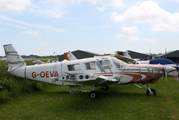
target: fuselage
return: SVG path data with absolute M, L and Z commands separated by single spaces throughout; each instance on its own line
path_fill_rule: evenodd
M 117 59 L 114 57 L 95 57 L 93 58 L 89 58 L 77 60 L 69 61 L 65 60 L 61 62 L 46 64 L 35 65 L 22 67 L 15 71 L 14 75 L 21 77 L 22 77 L 33 80 L 45 82 L 53 84 L 62 85 L 74 85 L 81 86 L 80 81 L 83 81 L 83 85 L 85 80 L 86 81 L 87 81 L 91 79 L 91 77 L 98 76 L 104 76 L 109 78 L 110 79 L 115 78 L 119 80 L 120 81 L 115 83 L 119 83 L 121 84 L 142 83 L 153 83 L 163 76 L 163 66 L 157 65 L 134 65 L 128 64 L 122 61 Z M 95 85 L 96 86 L 100 85 L 100 83 L 91 82 L 91 85 Z M 109 84 L 111 83 L 106 83 Z

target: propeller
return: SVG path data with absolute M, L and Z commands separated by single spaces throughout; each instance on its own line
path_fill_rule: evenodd
M 167 82 L 167 67 L 166 69 L 167 63 L 167 51 L 165 47 L 165 64 L 164 69 L 166 80 Z

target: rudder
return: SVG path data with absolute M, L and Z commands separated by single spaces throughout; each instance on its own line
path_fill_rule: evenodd
M 8 72 L 13 73 L 11 74 L 16 74 L 16 76 L 20 76 L 18 74 L 22 69 L 21 70 L 18 68 L 22 68 L 26 67 L 26 63 L 25 62 L 22 58 L 14 48 L 12 45 L 13 44 L 8 44 L 3 46 L 4 48 L 5 53 L 6 57 L 6 60 L 8 64 L 9 68 L 8 67 Z

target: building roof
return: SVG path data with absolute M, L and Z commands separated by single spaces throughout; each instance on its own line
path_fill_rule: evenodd
M 175 51 L 171 51 L 166 53 L 167 55 L 167 57 L 179 57 L 179 50 L 173 50 Z M 165 53 L 162 54 L 157 56 L 158 58 L 165 57 Z
M 87 51 L 83 50 L 77 50 L 70 52 L 78 59 L 88 58 L 96 56 L 101 56 L 101 54 L 99 54 Z M 65 59 L 65 58 L 64 54 L 60 55 L 59 56 L 59 61 L 61 61 Z

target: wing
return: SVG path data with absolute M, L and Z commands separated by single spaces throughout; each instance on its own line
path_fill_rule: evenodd
M 103 76 L 97 76 L 97 77 L 86 80 L 66 80 L 63 82 L 68 82 L 73 83 L 77 85 L 79 85 L 92 86 L 92 85 L 97 86 L 105 85 L 112 84 L 116 82 L 118 82 L 118 80 L 116 79 L 111 79 L 107 77 Z
M 127 63 L 131 63 L 134 64 L 136 61 L 135 60 L 124 56 L 119 55 L 115 55 L 113 56 Z

